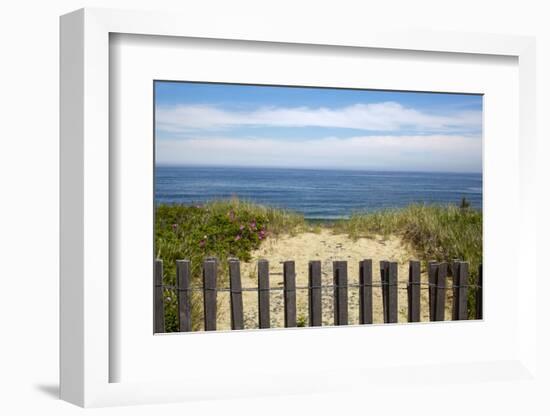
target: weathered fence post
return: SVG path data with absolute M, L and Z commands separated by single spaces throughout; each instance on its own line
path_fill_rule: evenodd
M 321 261 L 310 261 L 309 264 L 308 282 L 309 290 L 308 288 L 309 300 L 309 326 L 322 326 L 322 312 L 321 271 Z
M 446 291 L 446 283 L 448 268 L 448 264 L 444 262 L 438 264 L 438 268 L 436 281 L 435 300 L 435 304 L 434 321 L 444 321 L 445 315 Z
M 458 283 L 457 291 L 458 299 L 456 300 L 457 306 L 457 313 L 456 320 L 468 320 L 468 294 L 469 270 L 469 266 L 468 262 L 461 261 L 459 264 Z
M 475 302 L 476 300 L 475 313 L 475 319 L 483 319 L 483 287 L 482 268 L 482 264 L 479 265 L 478 277 L 478 281 L 476 291 Z
M 216 331 L 217 299 L 217 261 L 214 259 L 209 259 L 204 261 L 203 266 L 203 277 L 204 317 L 205 331 Z
M 230 294 L 231 316 L 231 328 L 234 330 L 239 330 L 244 328 L 243 317 L 243 310 L 242 289 L 240 269 L 240 263 L 238 259 L 229 259 Z
M 334 299 L 334 325 L 348 325 L 348 292 L 347 261 L 334 261 L 333 266 Z
M 412 259 L 409 263 L 409 278 L 407 296 L 408 294 L 408 322 L 420 322 L 420 262 Z
M 453 296 L 452 311 L 452 320 L 458 320 L 458 309 L 459 293 L 458 288 L 459 290 L 460 266 L 460 262 L 458 259 L 454 259 L 451 265 L 452 281 L 453 288 L 452 292 Z
M 259 318 L 259 328 L 270 328 L 270 303 L 269 280 L 269 265 L 268 261 L 264 259 L 260 259 L 258 262 L 258 296 Z
M 295 265 L 294 261 L 285 261 L 283 265 L 284 291 L 284 321 L 285 327 L 297 327 L 296 316 L 296 286 Z
M 387 310 L 388 308 L 387 317 L 387 323 L 398 323 L 398 299 L 397 295 L 398 289 L 398 263 L 393 261 L 389 263 L 388 267 L 387 280 Z
M 388 282 L 389 262 L 384 260 L 385 261 L 380 261 L 380 269 L 381 285 L 381 289 L 383 305 L 383 322 L 388 322 L 388 307 L 387 303 L 388 291 Z
M 154 296 L 154 333 L 161 333 L 165 331 L 164 310 L 163 268 L 163 264 L 162 260 L 158 259 L 155 261 Z
M 191 311 L 191 295 L 190 291 L 191 271 L 190 260 L 176 260 L 177 287 L 178 297 L 178 310 L 179 332 L 187 332 L 192 330 Z
M 372 295 L 372 259 L 366 259 L 359 262 L 359 285 L 360 283 L 359 292 L 359 320 L 360 324 L 372 324 L 373 320 Z
M 436 307 L 435 303 L 436 285 L 438 269 L 438 263 L 432 260 L 428 262 L 428 287 L 429 309 L 429 320 L 434 322 L 435 318 L 435 307 Z

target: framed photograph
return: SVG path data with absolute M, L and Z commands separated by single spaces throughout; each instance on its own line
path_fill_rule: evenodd
M 154 84 L 155 119 L 155 329 L 156 333 L 304 327 L 359 324 L 482 319 L 482 94 L 473 94 L 388 91 L 341 88 L 260 85 L 156 80 Z
M 61 17 L 61 397 L 82 407 L 369 389 L 375 393 L 389 372 L 400 380 L 399 390 L 433 382 L 522 380 L 534 373 L 535 325 L 528 317 L 533 314 L 536 273 L 528 258 L 534 244 L 532 219 L 528 214 L 534 191 L 529 181 L 534 168 L 534 42 L 531 38 L 469 34 L 383 33 L 373 30 L 358 34 L 287 31 L 274 26 L 237 33 L 230 24 L 207 28 L 186 17 L 163 14 L 86 9 Z

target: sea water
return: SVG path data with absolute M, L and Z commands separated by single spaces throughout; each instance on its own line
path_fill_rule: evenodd
M 474 208 L 482 208 L 482 173 L 399 172 L 343 170 L 267 168 L 155 166 L 155 203 L 163 203 L 202 204 L 212 200 L 235 197 L 275 207 L 301 212 L 307 219 L 331 219 L 348 218 L 353 212 L 371 212 L 382 209 L 404 207 L 412 203 L 439 204 L 460 204 L 462 197 L 466 198 Z

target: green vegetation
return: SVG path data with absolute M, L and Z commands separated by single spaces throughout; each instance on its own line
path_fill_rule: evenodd
M 306 327 L 308 323 L 308 318 L 303 314 L 299 314 L 297 317 L 297 327 Z
M 218 273 L 220 285 L 227 286 L 227 268 L 223 266 L 228 258 L 235 257 L 243 261 L 249 261 L 251 254 L 267 237 L 282 234 L 294 234 L 306 231 L 319 232 L 321 228 L 330 227 L 336 233 L 344 233 L 355 239 L 362 237 L 370 238 L 374 235 L 398 235 L 411 246 L 420 260 L 451 261 L 456 258 L 470 262 L 471 283 L 476 282 L 478 266 L 482 260 L 482 216 L 481 211 L 471 208 L 467 200 L 461 201 L 460 205 L 439 206 L 429 205 L 411 205 L 405 208 L 354 214 L 348 221 L 337 221 L 330 224 L 309 223 L 299 214 L 235 199 L 215 201 L 201 206 L 160 204 L 156 208 L 155 235 L 156 256 L 164 261 L 165 284 L 175 285 L 175 260 L 180 259 L 190 259 L 192 267 L 192 286 L 201 286 L 201 265 L 206 257 L 215 256 L 221 261 Z M 165 319 L 167 332 L 177 331 L 177 301 L 174 290 L 165 290 Z M 202 329 L 202 293 L 193 291 L 192 310 L 193 330 Z M 300 317 L 299 324 L 305 324 L 305 318 Z
M 375 234 L 387 236 L 391 234 L 400 236 L 411 245 L 419 257 L 424 260 L 451 261 L 458 258 L 469 261 L 472 267 L 477 268 L 481 261 L 482 251 L 482 216 L 481 211 L 452 205 L 444 206 L 414 204 L 404 208 L 379 211 L 374 213 L 354 214 L 349 221 L 338 222 L 335 226 L 335 231 L 346 233 L 352 238 L 369 237 Z
M 445 206 L 414 204 L 402 209 L 392 209 L 371 213 L 358 213 L 353 215 L 349 221 L 338 222 L 335 226 L 335 231 L 345 233 L 353 238 L 370 237 L 374 234 L 386 236 L 391 235 L 398 235 L 416 251 L 418 258 L 424 261 L 433 260 L 451 262 L 454 258 L 470 262 L 470 284 L 476 284 L 479 265 L 482 261 L 482 214 L 480 210 L 470 208 L 470 203 L 464 198 L 459 205 L 449 205 Z M 470 291 L 470 302 L 473 302 L 473 291 Z
M 162 259 L 164 264 L 165 284 L 175 285 L 176 281 L 175 260 L 180 259 L 187 259 L 191 261 L 193 286 L 201 286 L 201 265 L 205 258 L 211 256 L 218 257 L 222 266 L 229 257 L 236 257 L 243 261 L 250 261 L 250 253 L 259 247 L 262 240 L 271 235 L 299 232 L 308 228 L 302 215 L 234 199 L 216 201 L 200 206 L 160 204 L 156 207 L 155 228 L 155 246 L 157 258 Z M 177 331 L 177 304 L 176 293 L 170 289 L 165 291 L 165 314 L 166 328 L 168 332 Z M 201 293 L 192 292 L 192 318 L 194 330 L 200 329 L 202 324 Z M 218 271 L 220 284 L 227 284 L 227 269 L 221 266 Z

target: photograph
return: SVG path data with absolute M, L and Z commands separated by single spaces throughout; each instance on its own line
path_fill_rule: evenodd
M 154 333 L 240 330 L 482 319 L 483 94 L 331 88 L 327 87 L 232 84 L 154 80 L 154 92 L 154 293 Z

